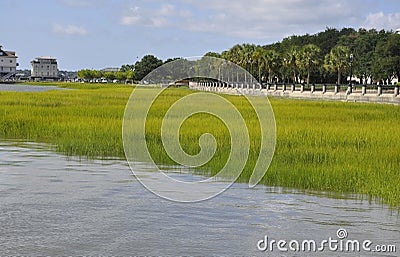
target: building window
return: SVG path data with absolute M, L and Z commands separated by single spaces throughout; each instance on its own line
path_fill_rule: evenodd
M 12 60 L 10 60 L 10 63 L 12 63 Z

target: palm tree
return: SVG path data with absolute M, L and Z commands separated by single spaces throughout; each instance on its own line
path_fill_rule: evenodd
M 287 71 L 290 66 L 290 64 L 289 60 L 286 56 L 281 60 L 282 62 L 282 69 L 281 67 L 282 80 L 285 84 L 286 82 L 286 80 L 288 76 L 287 75 Z
M 274 50 L 267 50 L 266 49 L 264 59 L 266 69 L 267 67 L 268 73 L 268 82 L 271 83 L 272 83 L 272 77 L 273 73 L 276 69 L 278 65 L 279 61 L 279 57 L 278 53 Z
M 243 44 L 242 47 L 240 54 L 241 60 L 239 64 L 245 69 L 249 71 L 249 69 L 248 64 L 252 65 L 252 56 L 255 49 L 255 46 L 250 44 Z M 245 72 L 245 81 L 247 81 L 247 75 Z M 250 73 L 251 71 L 251 65 L 250 67 Z
M 240 55 L 241 55 L 241 62 L 240 62 L 243 68 L 247 69 L 248 65 L 252 60 L 252 56 L 254 51 L 255 51 L 255 46 L 250 44 L 243 44 Z
M 258 80 L 261 84 L 262 80 L 262 69 L 265 64 L 264 59 L 265 61 L 266 51 L 263 47 L 258 46 L 253 53 L 252 58 L 253 61 L 257 64 L 258 70 Z
M 224 52 L 223 52 L 222 56 L 227 60 L 236 64 L 240 63 L 239 62 L 239 59 L 240 53 L 242 50 L 242 46 L 238 44 L 228 50 Z
M 287 64 L 292 67 L 293 71 L 293 82 L 296 83 L 297 83 L 297 61 L 299 52 L 297 46 L 292 46 L 288 52 L 287 55 Z
M 317 46 L 313 44 L 306 44 L 301 50 L 299 56 L 298 64 L 303 70 L 307 72 L 307 84 L 308 86 L 310 82 L 310 78 L 311 70 L 315 67 L 320 63 L 320 56 L 321 49 Z
M 234 46 L 227 51 L 223 53 L 223 58 L 224 58 L 229 61 L 238 65 L 240 65 L 241 59 L 241 54 L 243 50 L 243 47 L 240 45 L 238 44 Z M 239 82 L 239 73 L 237 68 L 234 68 L 235 71 L 236 69 L 237 82 Z M 232 81 L 234 80 L 232 77 Z M 233 74 L 232 75 L 233 77 Z
M 350 55 L 350 51 L 348 47 L 339 45 L 331 49 L 330 53 L 329 53 L 325 56 L 324 67 L 327 70 L 333 71 L 337 72 L 338 75 L 337 82 L 339 85 L 341 82 L 341 76 L 344 71 L 350 66 L 349 59 Z

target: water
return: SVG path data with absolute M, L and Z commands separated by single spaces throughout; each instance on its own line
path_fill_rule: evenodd
M 12 84 L 0 84 L 0 92 L 3 91 L 23 92 L 44 92 L 52 90 L 69 90 L 71 89 L 61 88 L 60 88 L 56 86 L 36 86 L 32 85 Z
M 59 155 L 51 151 L 45 145 L 2 142 L 0 146 L 0 256 L 5 255 L 154 255 L 251 256 L 318 256 L 398 256 L 400 245 L 400 220 L 397 212 L 392 213 L 387 207 L 352 198 L 344 199 L 334 199 L 315 194 L 305 194 L 299 192 L 261 186 L 251 189 L 243 184 L 236 184 L 223 194 L 210 200 L 194 204 L 181 204 L 164 200 L 147 191 L 132 175 L 126 163 L 120 160 L 92 161 L 84 161 Z M 326 251 L 317 253 L 282 253 L 276 250 L 272 254 L 257 250 L 257 242 L 267 235 L 270 239 L 281 240 L 310 240 L 321 241 L 330 237 L 337 239 L 336 232 L 339 228 L 346 228 L 349 239 L 370 240 L 377 244 L 391 244 L 397 246 L 397 253 L 389 253 L 383 254 L 362 252 L 345 254 Z

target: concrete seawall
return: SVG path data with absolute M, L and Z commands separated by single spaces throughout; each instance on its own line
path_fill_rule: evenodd
M 246 85 L 242 84 L 238 85 L 214 82 L 190 82 L 189 87 L 195 90 L 214 92 L 218 93 L 235 95 L 239 95 L 243 94 L 248 95 L 261 95 L 277 97 L 281 97 L 295 99 L 322 100 L 352 102 L 383 103 L 399 105 L 400 103 L 400 98 L 398 86 L 391 90 L 385 90 L 380 86 L 376 86 L 372 89 L 364 85 L 341 91 L 339 86 L 331 86 L 330 89 L 325 85 L 318 86 L 312 85 L 307 90 L 304 85 L 277 85 L 261 86 L 260 84 Z

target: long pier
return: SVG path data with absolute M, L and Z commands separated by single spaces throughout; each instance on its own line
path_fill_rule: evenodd
M 203 82 L 190 82 L 189 87 L 196 90 L 207 91 L 228 94 L 239 95 L 243 94 L 248 95 L 261 95 L 299 99 L 331 100 L 332 101 L 361 102 L 400 104 L 399 85 L 354 85 L 350 86 L 346 85 L 324 84 L 312 84 L 308 85 L 304 84 L 280 84 L 276 83 L 272 84 L 248 83 L 232 83 L 209 81 Z

